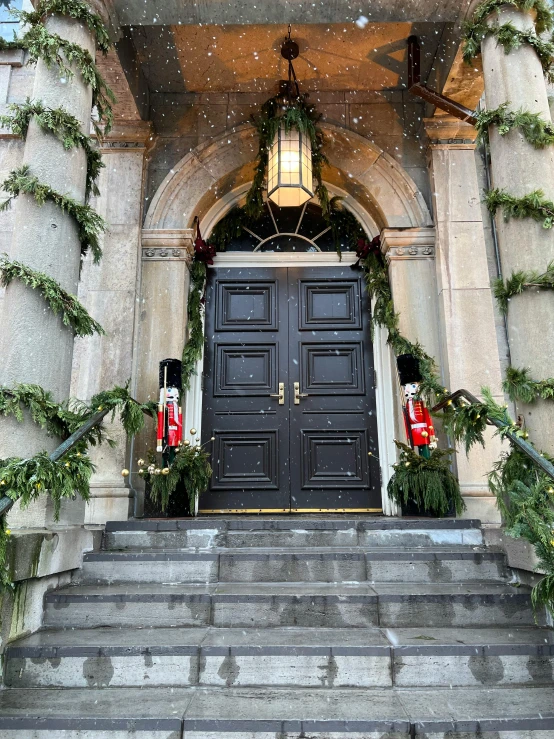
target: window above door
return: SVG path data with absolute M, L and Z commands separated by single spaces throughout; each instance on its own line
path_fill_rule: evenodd
M 314 252 L 336 252 L 336 246 L 330 226 L 323 216 L 321 207 L 312 201 L 298 207 L 280 208 L 267 200 L 264 215 L 250 226 L 245 226 L 238 237 L 232 239 L 227 247 L 226 252 L 253 252 L 280 253 L 295 252 L 299 253 Z M 348 244 L 340 242 L 341 251 L 349 251 Z

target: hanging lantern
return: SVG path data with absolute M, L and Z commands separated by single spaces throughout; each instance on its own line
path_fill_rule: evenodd
M 278 130 L 269 153 L 268 166 L 268 196 L 278 207 L 289 207 L 300 206 L 313 197 L 312 164 L 312 154 L 310 141 L 306 135 L 293 128 L 287 132 L 283 123 Z
M 267 181 L 268 198 L 280 207 L 291 207 L 300 206 L 313 197 L 312 158 L 311 143 L 309 137 L 292 127 L 287 131 L 285 125 L 281 124 L 272 143 L 268 158 Z M 294 106 L 294 100 L 300 98 L 300 93 L 292 62 L 299 54 L 299 46 L 291 37 L 291 25 L 281 49 L 281 55 L 289 63 L 289 80 L 281 82 L 282 103 L 284 107 Z

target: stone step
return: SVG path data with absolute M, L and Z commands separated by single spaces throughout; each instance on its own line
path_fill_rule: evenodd
M 483 543 L 479 520 L 386 518 L 372 517 L 298 518 L 293 516 L 279 517 L 241 517 L 225 520 L 216 518 L 137 520 L 107 523 L 104 538 L 104 548 L 115 549 L 214 547 L 302 547 L 306 546 L 325 547 L 360 546 L 371 547 L 386 546 L 416 547 L 443 545 L 460 545 L 477 546 Z
M 405 687 L 551 685 L 554 663 L 554 631 L 538 628 L 492 629 L 310 629 L 280 628 L 258 630 L 205 628 L 158 628 L 146 629 L 104 628 L 85 630 L 42 631 L 11 644 L 5 653 L 5 686 L 13 688 L 146 687 L 184 687 L 194 685 L 229 687 L 318 687 L 324 689 L 343 687 Z
M 264 627 L 289 626 L 329 628 L 382 626 L 399 628 L 420 627 L 483 626 L 533 626 L 534 620 L 528 587 L 515 588 L 501 583 L 381 584 L 264 583 L 179 584 L 127 584 L 113 585 L 76 585 L 45 594 L 45 626 L 82 628 L 102 626 L 190 626 L 213 625 L 223 627 Z
M 275 736 L 298 739 L 302 736 L 365 739 L 406 739 L 417 736 L 428 739 L 551 739 L 554 734 L 554 691 L 550 688 L 486 688 L 437 690 L 373 689 L 339 689 L 328 691 L 307 689 L 249 688 L 207 688 L 149 689 L 131 688 L 40 690 L 5 690 L 0 693 L 0 738 L 9 739 L 47 739 L 55 736 L 67 739 L 180 739 L 184 734 L 187 739 L 268 739 Z
M 476 547 L 424 548 L 420 550 L 393 548 L 363 549 L 305 547 L 307 548 L 236 549 L 137 551 L 106 551 L 86 553 L 83 559 L 83 568 L 77 579 L 81 582 L 161 582 L 187 583 L 228 582 L 407 582 L 457 582 L 487 581 L 505 579 L 505 555 L 500 551 Z

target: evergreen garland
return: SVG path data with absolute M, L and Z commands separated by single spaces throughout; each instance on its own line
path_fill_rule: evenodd
M 62 108 L 51 109 L 47 107 L 40 101 L 31 101 L 28 97 L 24 104 L 12 104 L 7 107 L 14 115 L 0 115 L 0 126 L 8 128 L 16 135 L 25 139 L 31 119 L 33 118 L 40 128 L 53 134 L 62 142 L 65 149 L 69 150 L 80 146 L 85 152 L 87 161 L 86 199 L 88 200 L 90 194 L 99 195 L 96 181 L 101 170 L 104 166 L 100 152 L 92 146 L 90 138 L 82 133 L 81 126 L 78 120 Z
M 101 325 L 90 316 L 84 307 L 75 297 L 64 290 L 55 280 L 43 273 L 33 270 L 19 262 L 8 260 L 7 255 L 2 255 L 0 259 L 0 285 L 7 287 L 16 278 L 33 289 L 38 289 L 54 314 L 61 313 L 63 323 L 71 327 L 76 335 L 82 337 L 95 334 L 106 335 Z
M 68 16 L 86 24 L 94 36 L 97 48 L 105 54 L 109 51 L 110 41 L 108 32 L 101 17 L 92 11 L 86 2 L 82 0 L 41 0 L 36 5 L 34 11 L 29 12 L 16 10 L 11 11 L 21 22 L 33 26 L 44 23 L 46 16 L 54 14 Z
M 14 587 L 10 573 L 8 563 L 8 551 L 9 539 L 11 532 L 7 526 L 6 515 L 0 517 L 0 592 L 3 590 Z
M 493 281 L 493 290 L 500 309 L 503 314 L 507 313 L 510 299 L 514 296 L 522 294 L 527 289 L 554 289 L 554 261 L 547 266 L 547 270 L 542 274 L 537 271 L 531 271 L 527 272 L 521 271 L 515 272 L 504 282 L 501 277 Z
M 542 223 L 544 229 L 551 229 L 554 223 L 554 203 L 544 197 L 544 193 L 540 190 L 536 190 L 522 197 L 518 197 L 511 195 L 506 191 L 501 189 L 492 189 L 485 193 L 485 202 L 490 212 L 494 215 L 501 208 L 505 220 L 512 218 L 520 219 L 529 218 Z
M 203 299 L 207 275 L 206 263 L 193 259 L 190 270 L 191 288 L 188 299 L 188 339 L 185 344 L 182 357 L 182 377 L 183 389 L 189 390 L 191 378 L 196 372 L 196 365 L 202 356 L 204 340 L 204 330 L 202 317 L 203 313 Z
M 388 496 L 398 505 L 403 507 L 412 502 L 439 517 L 445 516 L 453 505 L 458 516 L 465 510 L 465 504 L 461 495 L 458 481 L 450 469 L 450 459 L 454 449 L 433 449 L 429 459 L 420 455 L 408 446 L 395 440 L 396 445 L 400 451 L 400 460 L 393 466 L 394 472 L 387 486 Z
M 81 256 L 84 257 L 90 249 L 93 255 L 94 263 L 98 263 L 102 255 L 102 251 L 99 242 L 99 236 L 107 227 L 102 217 L 92 208 L 86 204 L 82 204 L 70 197 L 57 192 L 47 185 L 40 183 L 37 177 L 31 174 L 29 165 L 25 165 L 11 172 L 1 186 L 11 196 L 0 205 L 0 212 L 7 210 L 11 205 L 12 200 L 22 192 L 33 196 L 40 207 L 48 200 L 51 201 L 75 218 L 79 227 L 79 238 L 81 245 Z
M 554 125 L 549 121 L 545 121 L 539 113 L 533 113 L 520 109 L 516 111 L 508 110 L 508 103 L 504 103 L 494 110 L 485 110 L 477 113 L 475 126 L 478 132 L 478 140 L 488 145 L 488 130 L 491 125 L 497 126 L 498 133 L 503 136 L 518 127 L 526 140 L 536 149 L 541 149 L 554 143 Z
M 47 452 L 41 452 L 30 459 L 11 458 L 0 461 L 0 493 L 20 502 L 22 508 L 26 507 L 42 493 L 47 492 L 54 502 L 54 517 L 58 518 L 62 499 L 67 498 L 72 499 L 77 492 L 85 501 L 89 499 L 89 479 L 95 469 L 89 457 L 82 450 L 76 451 L 72 450 L 56 461 L 51 460 Z
M 545 0 L 486 0 L 479 4 L 474 13 L 472 20 L 465 25 L 463 36 L 463 58 L 469 64 L 480 53 L 482 41 L 489 35 L 495 36 L 497 42 L 503 46 L 506 54 L 524 44 L 528 44 L 534 48 L 540 60 L 545 74 L 549 81 L 554 81 L 554 67 L 553 62 L 554 46 L 551 42 L 543 41 L 539 35 L 552 29 L 554 22 L 552 12 Z M 487 19 L 492 13 L 503 5 L 511 5 L 520 10 L 525 11 L 536 11 L 535 32 L 518 30 L 513 24 L 509 23 L 500 25 L 487 23 Z
M 532 600 L 534 607 L 544 605 L 554 615 L 554 485 L 552 480 L 540 470 L 536 468 L 526 455 L 513 446 L 509 452 L 505 452 L 495 465 L 489 476 L 489 487 L 495 495 L 508 534 L 516 538 L 524 538 L 533 546 L 538 560 L 538 568 L 545 574 L 532 590 Z
M 189 503 L 189 512 L 193 515 L 195 511 L 195 505 L 197 497 L 208 488 L 212 473 L 208 454 L 199 445 L 194 446 L 187 441 L 177 449 L 175 456 L 169 467 L 163 469 L 157 468 L 154 462 L 156 458 L 153 453 L 148 454 L 152 463 L 145 469 L 138 470 L 148 486 L 149 494 L 154 503 L 160 502 L 162 511 L 165 512 L 171 495 L 180 487 L 187 494 Z
M 506 378 L 503 383 L 503 388 L 513 402 L 520 402 L 529 404 L 535 402 L 538 397 L 544 400 L 554 400 L 554 377 L 539 381 L 536 381 L 529 377 L 529 368 L 520 369 L 512 367 L 508 367 L 506 371 Z

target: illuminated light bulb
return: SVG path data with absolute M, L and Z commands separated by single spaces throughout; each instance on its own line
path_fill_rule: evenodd
M 187 439 L 185 441 L 184 439 L 183 445 L 185 446 L 189 446 L 191 442 Z

